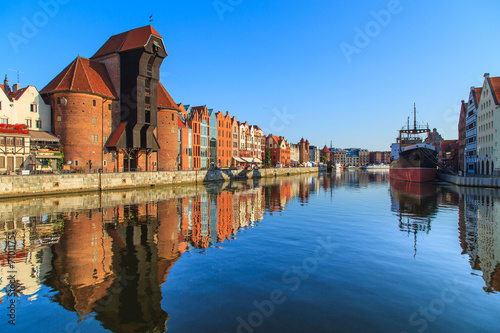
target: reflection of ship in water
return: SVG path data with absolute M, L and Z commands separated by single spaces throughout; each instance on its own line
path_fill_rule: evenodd
M 431 183 L 421 183 L 401 181 L 390 179 L 391 210 L 399 216 L 399 226 L 400 230 L 407 233 L 408 235 L 413 234 L 414 240 L 414 257 L 417 253 L 417 233 L 424 233 L 428 234 L 431 228 L 431 219 L 436 216 L 438 209 L 438 192 L 435 184 Z
M 471 267 L 474 270 L 482 272 L 482 277 L 485 283 L 484 291 L 489 292 L 500 292 L 500 191 L 477 188 L 459 188 L 455 189 L 460 196 L 459 209 L 459 230 L 460 234 L 459 238 L 463 254 L 468 254 Z

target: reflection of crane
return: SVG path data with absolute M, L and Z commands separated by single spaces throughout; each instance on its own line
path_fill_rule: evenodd
M 18 70 L 8 69 L 10 71 L 16 72 L 17 74 L 17 82 L 19 85 L 20 81 L 20 74 L 24 74 L 25 73 Z

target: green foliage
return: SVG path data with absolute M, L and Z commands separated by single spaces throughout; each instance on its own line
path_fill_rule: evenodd
M 271 157 L 269 148 L 266 147 L 265 151 L 265 155 L 264 164 L 267 166 L 271 166 Z
M 60 157 L 57 161 L 57 168 L 58 170 L 62 170 L 62 169 L 64 162 L 64 154 L 61 150 L 61 159 Z
M 326 156 L 321 156 L 320 161 L 321 159 L 321 162 L 326 164 L 327 163 L 327 159 Z

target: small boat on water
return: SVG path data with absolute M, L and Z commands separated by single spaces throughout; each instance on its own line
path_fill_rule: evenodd
M 416 109 L 414 106 L 414 127 L 410 128 L 408 119 L 408 125 L 406 129 L 404 128 L 399 131 L 399 136 L 396 143 L 392 145 L 392 152 L 389 175 L 392 179 L 415 182 L 429 182 L 435 179 L 437 171 L 437 151 L 434 146 L 424 143 L 420 135 L 431 133 L 428 125 L 425 127 L 416 124 Z
M 365 170 L 372 171 L 385 170 L 389 170 L 390 167 L 389 164 L 372 164 L 364 167 Z

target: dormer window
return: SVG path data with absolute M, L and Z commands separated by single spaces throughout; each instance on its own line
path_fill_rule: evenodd
M 160 49 L 161 49 L 161 47 L 157 41 L 153 41 L 153 52 L 156 56 L 158 54 Z

